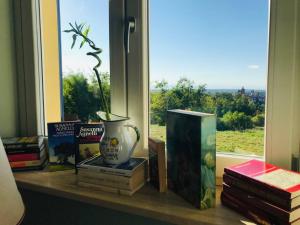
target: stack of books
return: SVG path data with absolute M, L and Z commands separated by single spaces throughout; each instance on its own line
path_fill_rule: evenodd
M 141 188 L 145 184 L 147 180 L 148 169 L 147 168 L 147 160 L 143 158 L 131 158 L 128 162 L 118 165 L 110 165 L 105 163 L 103 156 L 97 155 L 80 163 L 76 165 L 77 169 L 77 177 L 78 185 L 83 186 L 89 187 L 89 188 L 93 187 L 100 190 L 107 191 L 124 195 L 131 195 Z
M 11 167 L 13 171 L 43 169 L 47 162 L 47 154 L 45 146 L 43 137 L 39 136 L 34 136 L 32 137 L 24 137 L 2 138 L 3 142 L 8 159 Z
M 293 225 L 300 224 L 300 174 L 292 171 L 286 170 L 264 162 L 256 160 L 249 160 L 251 161 L 234 166 L 225 168 L 223 178 L 223 190 L 221 196 L 221 202 L 225 205 L 239 212 L 259 224 L 291 224 Z

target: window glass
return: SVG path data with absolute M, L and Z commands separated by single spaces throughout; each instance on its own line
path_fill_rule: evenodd
M 64 119 L 67 120 L 79 119 L 85 121 L 97 120 L 96 111 L 103 110 L 100 97 L 99 86 L 93 68 L 97 64 L 97 60 L 93 57 L 86 55 L 87 52 L 95 52 L 86 42 L 80 49 L 82 38 L 78 37 L 73 48 L 71 48 L 73 40 L 72 38 L 73 32 L 67 33 L 62 31 L 71 29 L 69 22 L 74 26 L 76 21 L 77 25 L 84 24 L 83 31 L 89 27 L 88 37 L 94 42 L 96 46 L 101 48 L 102 52 L 99 56 L 101 60 L 101 65 L 98 70 L 104 87 L 104 93 L 107 99 L 110 108 L 110 70 L 109 35 L 109 0 L 79 0 L 75 2 L 72 0 L 60 0 L 60 17 L 61 39 L 61 51 L 62 69 L 64 113 Z
M 184 1 L 180 0 L 168 1 L 150 0 L 149 19 L 150 73 L 150 135 L 165 140 L 166 130 L 166 110 L 175 108 L 213 113 L 217 115 L 217 152 L 264 156 L 264 149 L 265 94 L 266 90 L 268 39 L 268 0 L 247 0 L 243 1 L 233 0 L 194 0 Z

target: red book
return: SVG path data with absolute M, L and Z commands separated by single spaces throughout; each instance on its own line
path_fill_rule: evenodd
M 267 188 L 271 192 L 283 198 L 287 199 L 291 199 L 296 197 L 300 195 L 300 174 L 292 171 L 286 170 L 271 164 L 256 160 L 250 160 L 250 161 L 237 165 L 225 168 L 224 171 L 228 174 L 238 178 L 245 181 L 249 181 L 249 185 L 255 185 L 259 188 Z
M 28 154 L 24 153 L 26 154 L 19 154 L 7 155 L 9 161 L 12 162 L 21 161 L 25 161 L 38 160 L 40 158 L 40 154 L 38 153 L 26 153 Z

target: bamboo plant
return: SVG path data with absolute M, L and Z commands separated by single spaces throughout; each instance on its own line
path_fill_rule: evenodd
M 69 23 L 70 27 L 70 29 L 66 30 L 64 30 L 64 32 L 69 33 L 73 33 L 72 37 L 73 39 L 72 45 L 71 46 L 71 50 L 74 47 L 78 38 L 82 39 L 79 48 L 81 48 L 87 43 L 91 49 L 92 51 L 87 52 L 86 55 L 94 57 L 97 61 L 97 63 L 93 68 L 93 70 L 96 76 L 98 83 L 100 91 L 100 97 L 105 113 L 106 120 L 110 121 L 111 119 L 110 113 L 106 98 L 105 98 L 100 75 L 98 69 L 101 65 L 102 62 L 99 56 L 102 52 L 102 49 L 96 46 L 95 44 L 88 36 L 90 30 L 90 26 L 86 26 L 86 25 L 82 23 L 78 25 L 75 21 L 75 24 Z

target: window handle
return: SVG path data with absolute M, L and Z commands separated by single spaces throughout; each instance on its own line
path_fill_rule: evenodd
M 136 26 L 136 19 L 133 17 L 128 17 L 126 21 L 126 25 L 125 34 L 124 36 L 125 40 L 124 39 L 125 43 L 126 53 L 129 54 L 130 52 L 130 44 L 129 46 L 130 40 L 130 34 L 135 32 Z

